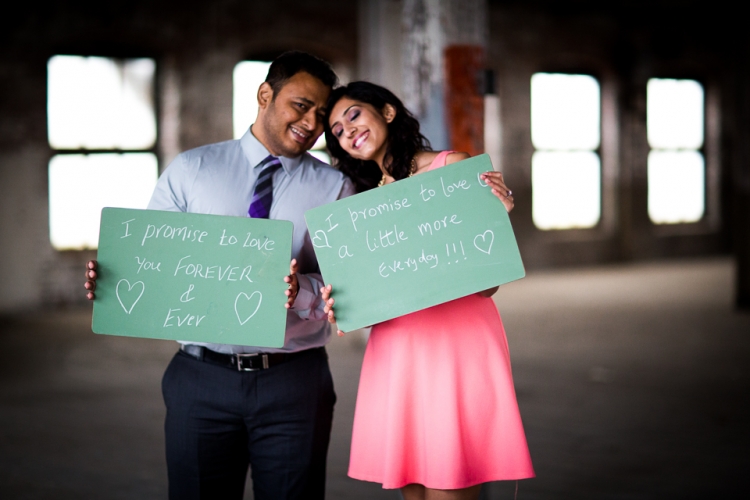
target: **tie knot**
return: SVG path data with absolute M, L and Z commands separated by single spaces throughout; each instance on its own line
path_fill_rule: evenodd
M 272 155 L 268 155 L 259 165 L 262 171 L 269 170 L 273 171 L 281 167 L 281 162 L 279 158 Z

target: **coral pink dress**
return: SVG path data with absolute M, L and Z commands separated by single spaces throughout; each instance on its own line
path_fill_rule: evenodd
M 355 412 L 349 471 L 351 478 L 382 483 L 384 488 L 398 488 L 416 482 L 432 489 L 459 489 L 494 480 L 511 480 L 535 477 L 515 395 L 506 336 L 500 316 L 492 299 L 475 294 L 374 325 L 372 329 L 364 357 Z M 444 165 L 448 152 L 442 152 L 435 159 L 429 169 Z

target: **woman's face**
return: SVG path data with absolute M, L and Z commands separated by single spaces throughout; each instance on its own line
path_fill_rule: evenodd
M 331 113 L 329 123 L 333 136 L 337 138 L 342 149 L 355 159 L 366 160 L 374 160 L 381 166 L 385 155 L 388 134 L 388 125 L 395 116 L 395 109 L 389 104 L 381 111 L 369 104 L 346 97 L 342 97 L 334 106 Z

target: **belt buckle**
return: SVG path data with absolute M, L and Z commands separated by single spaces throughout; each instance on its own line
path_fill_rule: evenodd
M 258 371 L 269 367 L 268 359 L 268 355 L 264 353 L 235 353 L 234 355 L 238 371 Z M 242 367 L 242 360 L 245 359 L 252 360 L 252 358 L 258 357 L 259 355 L 263 366 L 257 368 L 249 367 Z

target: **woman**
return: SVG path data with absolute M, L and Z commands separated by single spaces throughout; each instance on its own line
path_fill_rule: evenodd
M 489 298 L 498 288 L 489 290 L 387 321 L 373 326 L 364 358 L 355 413 L 349 473 L 352 478 L 383 483 L 383 488 L 401 488 L 405 500 L 477 499 L 483 482 L 534 477 L 514 391 L 506 338 L 501 320 L 493 301 Z M 469 157 L 464 153 L 430 151 L 429 142 L 419 133 L 419 124 L 395 95 L 386 89 L 367 82 L 355 82 L 332 91 L 324 123 L 328 147 L 339 168 L 351 177 L 360 192 L 416 175 Z M 512 192 L 505 186 L 501 173 L 487 172 L 482 177 L 509 212 L 513 206 Z M 329 283 L 322 291 L 330 323 L 335 322 L 333 289 Z

